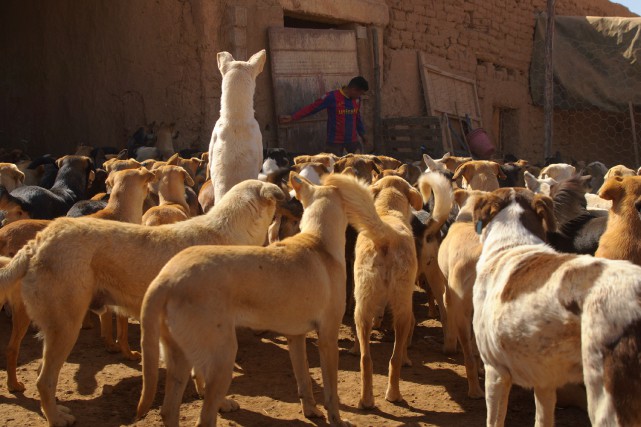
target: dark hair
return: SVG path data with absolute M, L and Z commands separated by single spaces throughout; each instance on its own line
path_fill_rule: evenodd
M 369 90 L 369 86 L 367 81 L 364 77 L 360 76 L 358 76 L 351 79 L 347 87 L 359 89 L 364 91 L 368 91 Z

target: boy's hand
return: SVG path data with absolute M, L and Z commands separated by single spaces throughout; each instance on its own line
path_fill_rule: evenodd
M 291 115 L 280 115 L 278 118 L 279 125 L 280 124 L 287 124 L 292 122 L 293 121 Z

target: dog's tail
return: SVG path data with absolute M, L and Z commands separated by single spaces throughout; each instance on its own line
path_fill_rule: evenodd
M 29 244 L 27 244 L 12 258 L 0 256 L 0 301 L 4 301 L 7 295 L 25 275 L 28 269 L 31 257 L 32 250 Z
M 140 323 L 141 327 L 141 342 L 143 373 L 143 386 L 139 403 L 137 409 L 137 419 L 142 418 L 150 409 L 156 393 L 158 381 L 158 376 L 160 353 L 160 332 L 162 325 L 167 297 L 167 291 L 165 287 L 153 286 L 158 281 L 154 280 L 150 286 L 143 300 L 141 311 Z
M 449 180 L 443 175 L 437 172 L 423 174 L 419 179 L 418 186 L 423 198 L 424 205 L 429 201 L 432 191 L 434 195 L 434 207 L 425 231 L 425 235 L 432 235 L 441 229 L 448 217 L 452 208 L 453 200 L 452 186 Z
M 389 241 L 394 231 L 388 224 L 381 220 L 375 209 L 373 195 L 369 190 L 366 183 L 353 176 L 333 173 L 323 176 L 323 184 L 337 187 L 341 195 L 346 211 L 348 222 L 360 232 L 365 234 L 369 238 L 376 244 L 384 244 Z

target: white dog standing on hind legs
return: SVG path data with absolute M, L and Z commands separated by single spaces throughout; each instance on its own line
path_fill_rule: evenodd
M 266 50 L 261 50 L 252 56 L 247 62 L 235 60 L 229 52 L 219 52 L 217 56 L 218 67 L 223 77 L 222 86 L 220 116 L 215 125 L 209 147 L 210 174 L 214 188 L 215 200 L 220 200 L 227 191 L 236 184 L 247 179 L 257 179 L 262 166 L 262 137 L 259 125 L 254 116 L 254 103 L 253 99 L 256 85 L 255 80 L 262 71 L 266 60 Z

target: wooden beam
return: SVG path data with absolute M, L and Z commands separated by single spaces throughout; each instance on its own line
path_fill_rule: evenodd
M 631 122 L 631 127 L 633 139 L 633 144 L 635 159 L 635 169 L 641 166 L 639 162 L 639 154 L 636 129 L 636 124 L 634 114 L 634 108 L 632 102 L 629 102 L 629 110 Z
M 547 20 L 545 44 L 545 75 L 544 98 L 544 155 L 546 159 L 552 156 L 553 135 L 554 97 L 553 84 L 554 84 L 553 61 L 553 47 L 555 24 L 554 25 L 555 11 L 555 6 L 556 0 L 547 0 Z

